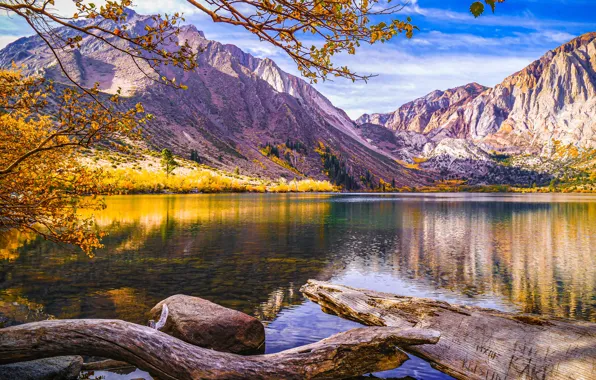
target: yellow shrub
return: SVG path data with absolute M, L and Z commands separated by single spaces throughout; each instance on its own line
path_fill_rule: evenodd
M 159 172 L 124 168 L 122 169 L 106 169 L 103 179 L 104 192 L 119 194 L 168 192 L 183 193 L 195 192 L 208 193 L 231 192 L 321 192 L 335 191 L 333 185 L 327 181 L 319 181 L 310 179 L 288 182 L 283 178 L 270 184 L 262 180 L 240 177 L 205 169 L 197 169 L 186 173 L 167 176 L 164 172 Z

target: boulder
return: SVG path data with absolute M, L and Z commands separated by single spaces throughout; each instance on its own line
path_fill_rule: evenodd
M 150 310 L 150 319 L 159 320 L 163 305 L 167 303 L 168 311 L 168 316 L 164 326 L 160 330 L 170 335 L 197 346 L 213 349 L 217 351 L 244 354 L 263 352 L 264 348 L 265 333 L 263 324 L 257 319 L 241 312 L 226 308 L 201 298 L 182 295 L 174 295 L 162 301 Z
M 78 379 L 79 374 L 83 364 L 83 360 L 81 356 L 63 356 L 61 357 L 55 357 L 3 365 L 0 365 L 0 380 L 63 380 Z

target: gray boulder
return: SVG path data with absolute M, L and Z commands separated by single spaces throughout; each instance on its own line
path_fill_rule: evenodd
M 159 320 L 163 304 L 167 304 L 169 313 L 165 324 L 160 330 L 170 335 L 197 346 L 213 349 L 218 351 L 243 354 L 261 352 L 264 348 L 265 333 L 263 324 L 257 319 L 241 312 L 226 308 L 201 298 L 182 295 L 174 295 L 158 303 L 150 312 L 150 319 Z
M 64 380 L 77 379 L 81 370 L 83 364 L 83 360 L 81 356 L 63 356 L 9 364 L 0 366 L 0 380 Z

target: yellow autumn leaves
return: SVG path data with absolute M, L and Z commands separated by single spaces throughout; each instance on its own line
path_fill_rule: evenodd
M 81 166 L 77 157 L 79 150 L 90 147 L 99 141 L 112 142 L 124 138 L 137 138 L 140 134 L 140 127 L 146 120 L 142 106 L 137 105 L 126 111 L 117 111 L 123 106 L 118 96 L 97 101 L 70 87 L 56 86 L 41 78 L 23 76 L 18 70 L 0 70 L 0 230 L 14 229 L 35 232 L 51 240 L 75 244 L 89 253 L 100 245 L 101 232 L 94 230 L 92 218 L 79 218 L 79 208 L 103 209 L 103 202 L 96 195 L 101 191 L 101 172 Z M 96 89 L 88 90 L 97 97 L 102 98 Z

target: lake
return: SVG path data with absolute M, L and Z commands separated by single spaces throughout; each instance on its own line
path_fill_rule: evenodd
M 108 196 L 106 210 L 96 214 L 98 225 L 110 233 L 93 259 L 69 247 L 59 246 L 25 234 L 9 233 L 0 236 L 0 326 L 49 318 L 116 318 L 146 324 L 146 312 L 160 300 L 177 293 L 199 296 L 255 316 L 267 324 L 267 353 L 310 343 L 359 324 L 322 313 L 317 305 L 304 299 L 298 289 L 310 278 L 402 294 L 511 311 L 520 311 L 596 322 L 596 196 L 559 194 L 257 194 Z M 400 369 L 379 374 L 383 377 L 413 377 L 417 379 L 449 379 L 415 356 Z M 139 371 L 128 375 L 107 374 L 107 378 L 132 378 L 144 375 Z

